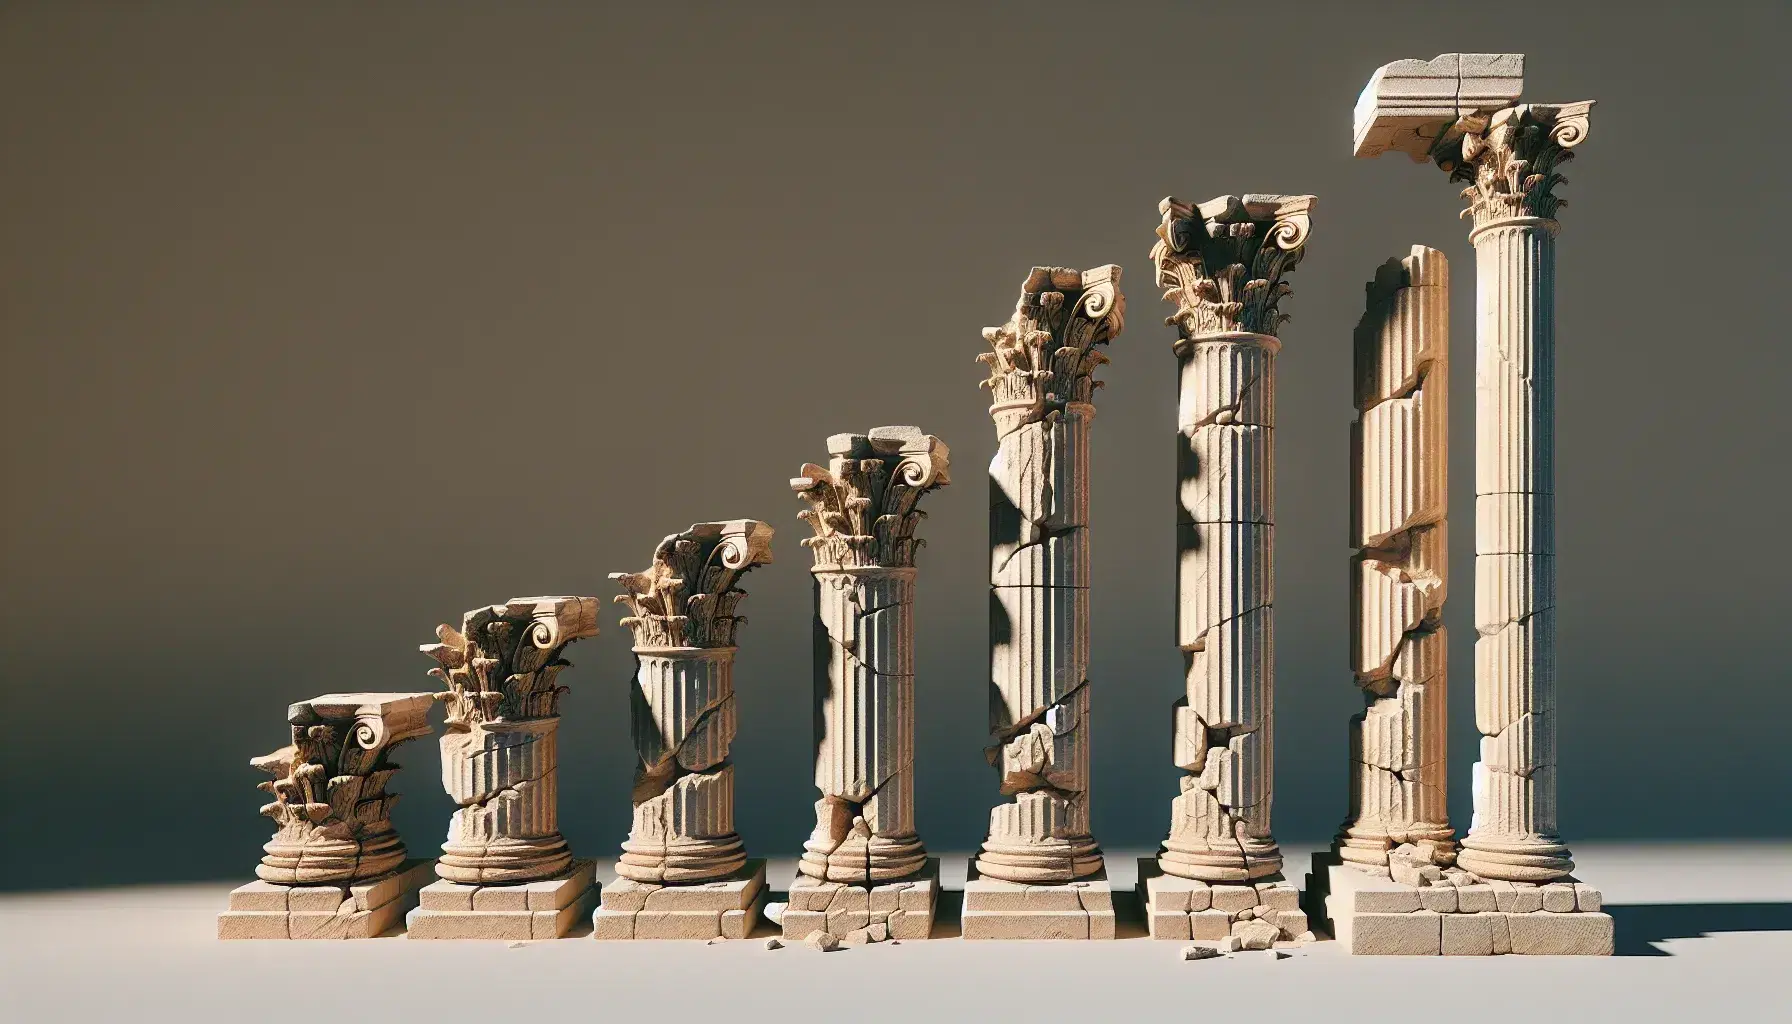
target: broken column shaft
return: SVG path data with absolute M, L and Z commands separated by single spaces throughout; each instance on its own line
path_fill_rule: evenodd
M 1354 337 L 1356 423 L 1352 438 L 1353 508 L 1352 543 L 1360 550 L 1352 564 L 1352 673 L 1367 706 L 1351 723 L 1350 813 L 1336 848 L 1341 860 L 1386 869 L 1389 851 L 1406 842 L 1431 846 L 1435 863 L 1449 864 L 1455 845 L 1447 819 L 1447 635 L 1441 619 L 1447 591 L 1447 498 L 1449 350 L 1448 264 L 1443 252 L 1415 245 L 1407 258 L 1385 262 L 1367 288 L 1366 310 Z
M 1275 356 L 1279 350 L 1280 300 L 1292 290 L 1282 279 L 1304 255 L 1313 196 L 1254 195 L 1221 197 L 1196 206 L 1166 198 L 1153 256 L 1158 283 L 1178 311 L 1165 322 L 1177 326 L 1181 380 L 1178 413 L 1178 641 L 1184 655 L 1186 694 L 1174 711 L 1174 759 L 1185 773 L 1159 863 L 1166 874 L 1210 883 L 1277 876 L 1283 859 L 1271 832 L 1274 676 L 1273 589 Z

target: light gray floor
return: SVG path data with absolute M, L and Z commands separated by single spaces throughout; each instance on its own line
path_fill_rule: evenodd
M 821 954 L 799 947 L 767 952 L 762 941 L 600 943 L 584 938 L 532 943 L 414 942 L 393 938 L 353 942 L 218 942 L 214 930 L 229 884 L 0 895 L 0 1021 L 414 1021 L 716 1021 L 862 1022 L 964 1020 L 1025 1024 L 1075 1020 L 1254 1021 L 1506 1022 L 1709 1019 L 1714 1012 L 1752 1010 L 1747 1020 L 1792 1020 L 1792 843 L 1577 847 L 1578 877 L 1601 888 L 1617 922 L 1620 955 L 1612 958 L 1352 958 L 1325 941 L 1274 963 L 1251 957 L 1183 963 L 1177 943 L 1129 937 L 1110 942 L 971 942 L 941 938 Z M 1131 887 L 1135 854 L 1112 852 L 1108 859 L 1115 887 Z M 962 885 L 965 859 L 947 855 L 946 885 Z M 793 874 L 793 862 L 773 863 L 772 883 L 782 888 Z

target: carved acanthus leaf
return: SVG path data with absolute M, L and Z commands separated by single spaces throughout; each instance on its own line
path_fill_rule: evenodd
M 1278 302 L 1292 290 L 1283 277 L 1294 269 L 1304 254 L 1314 196 L 1251 195 L 1222 197 L 1194 206 L 1169 197 L 1160 202 L 1162 219 L 1151 255 L 1164 299 L 1178 306 L 1166 323 L 1178 327 L 1183 339 L 1232 331 L 1273 335 L 1290 316 L 1279 311 Z
M 570 664 L 559 656 L 565 647 L 576 640 L 597 635 L 597 598 L 555 596 L 518 599 L 466 612 L 460 631 L 446 624 L 437 627 L 438 643 L 421 645 L 419 649 L 437 660 L 440 666 L 429 673 L 446 683 L 447 721 L 451 727 L 478 722 L 524 720 L 556 716 L 559 696 L 568 689 L 555 683 L 558 673 Z
M 1565 202 L 1554 194 L 1555 187 L 1568 181 L 1557 169 L 1573 157 L 1572 150 L 1586 138 L 1593 100 L 1561 105 L 1528 104 L 1505 108 L 1468 127 L 1454 146 L 1435 155 L 1438 164 L 1450 171 L 1452 180 L 1471 182 L 1461 193 L 1470 205 L 1460 215 L 1478 227 L 1519 216 L 1553 219 Z
M 733 586 L 741 574 L 772 560 L 770 544 L 774 528 L 752 519 L 694 524 L 684 532 L 667 536 L 655 549 L 651 566 L 645 572 L 609 574 L 627 590 L 614 600 L 627 605 L 632 613 L 621 622 L 632 629 L 636 648 L 681 647 L 733 647 L 736 628 L 747 620 L 734 612 L 745 592 Z
M 366 832 L 384 830 L 395 798 L 384 787 L 399 767 L 388 759 L 392 748 L 428 732 L 427 715 L 435 695 L 427 693 L 331 694 L 289 706 L 288 714 L 292 743 L 250 762 L 252 766 L 276 777 L 257 786 L 275 798 L 259 812 L 278 823 L 290 842 L 302 843 L 311 838 L 356 839 Z
M 1091 375 L 1107 358 L 1094 347 L 1109 342 L 1123 331 L 1125 302 L 1119 287 L 1121 267 L 1107 265 L 1084 271 L 1058 267 L 1033 267 L 1023 285 L 1014 313 L 1005 324 L 981 332 L 993 349 L 977 357 L 991 369 L 982 386 L 990 390 L 994 404 L 1029 403 L 1032 409 L 1019 422 L 1037 420 L 1069 403 L 1089 403 L 1100 384 Z
M 829 466 L 803 465 L 801 475 L 791 480 L 791 488 L 811 507 L 798 514 L 814 528 L 814 535 L 801 543 L 812 550 L 817 568 L 913 567 L 917 550 L 924 542 L 913 535 L 925 513 L 916 506 L 926 492 L 949 484 L 949 448 L 937 438 L 908 425 L 873 428 L 867 435 L 843 434 L 829 437 Z

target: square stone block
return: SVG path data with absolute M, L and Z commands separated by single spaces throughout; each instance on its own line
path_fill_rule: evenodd
M 1540 955 L 1611 955 L 1613 951 L 1613 922 L 1610 915 L 1600 912 L 1552 913 L 1544 910 L 1531 913 L 1505 915 L 1510 935 L 1510 952 L 1517 954 Z
M 1347 948 L 1348 953 L 1360 955 L 1439 955 L 1442 949 L 1441 922 L 1446 915 L 1421 910 L 1408 913 L 1357 913 L 1354 917 L 1351 940 Z
M 433 876 L 433 860 L 412 858 L 386 876 L 348 886 L 285 886 L 258 880 L 232 891 L 227 910 L 218 916 L 219 939 L 336 939 L 377 937 L 396 927 L 409 909 L 417 905 L 420 891 Z
M 1442 920 L 1442 954 L 1448 956 L 1488 956 L 1494 953 L 1493 941 L 1494 919 L 1502 915 L 1490 913 L 1463 914 L 1457 913 L 1444 916 Z
M 1547 912 L 1560 913 L 1574 913 L 1578 907 L 1573 884 L 1551 884 L 1542 887 L 1542 909 Z
M 963 939 L 1072 940 L 1091 939 L 1090 915 L 1084 911 L 967 910 L 962 913 L 962 935 Z
M 1190 923 L 1190 939 L 1195 940 L 1213 940 L 1225 938 L 1231 934 L 1232 914 L 1219 910 L 1210 909 L 1191 913 L 1189 917 Z
M 1458 912 L 1466 914 L 1473 913 L 1490 913 L 1499 910 L 1492 887 L 1485 884 L 1476 884 L 1467 886 L 1457 887 Z
M 1585 884 L 1576 882 L 1574 886 L 1576 898 L 1576 909 L 1580 912 L 1599 912 L 1602 907 L 1602 891 Z
M 1183 911 L 1164 910 L 1147 913 L 1148 932 L 1152 938 L 1157 939 L 1186 941 L 1192 937 L 1191 930 L 1190 913 Z
M 800 874 L 792 884 L 787 908 L 780 924 L 784 939 L 799 941 L 817 929 L 842 939 L 848 932 L 881 922 L 891 926 L 892 937 L 899 938 L 892 923 L 899 911 L 907 938 L 925 938 L 930 936 L 939 889 L 939 859 L 929 857 L 920 871 L 909 878 L 863 886 L 814 880 Z
M 1491 883 L 1498 910 L 1507 914 L 1527 914 L 1542 911 L 1542 888 L 1533 885 L 1517 886 L 1509 882 L 1495 881 Z
M 1459 900 L 1457 888 L 1449 885 L 1434 885 L 1417 887 L 1421 909 L 1444 914 L 1453 914 L 1458 912 Z
M 536 882 L 505 885 L 468 885 L 438 880 L 423 889 L 420 905 L 406 917 L 408 938 L 425 940 L 448 939 L 472 939 L 522 941 L 563 937 L 597 902 L 602 891 L 595 881 L 595 861 L 577 858 L 561 876 Z
M 1226 884 L 1216 884 L 1211 887 L 1212 899 L 1211 905 L 1212 909 L 1234 914 L 1244 909 L 1257 907 L 1258 903 L 1258 895 L 1255 886 Z

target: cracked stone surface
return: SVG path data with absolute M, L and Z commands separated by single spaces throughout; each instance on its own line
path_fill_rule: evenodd
M 746 620 L 735 613 L 746 593 L 734 585 L 742 574 L 770 561 L 772 528 L 753 519 L 698 523 L 666 538 L 654 550 L 652 565 L 645 572 L 611 574 L 626 591 L 615 599 L 631 611 L 621 622 L 632 630 L 637 665 L 631 688 L 631 731 L 637 754 L 631 828 L 616 869 L 620 878 L 638 883 L 694 885 L 729 878 L 749 864 L 733 820 L 734 774 L 727 755 L 737 727 L 732 673 L 738 625 Z
M 1475 477 L 1476 508 L 1475 702 L 1482 757 L 1473 772 L 1474 818 L 1461 844 L 1460 865 L 1485 878 L 1534 882 L 1566 879 L 1574 864 L 1557 833 L 1555 789 L 1555 573 L 1554 562 L 1555 252 L 1561 171 L 1587 137 L 1593 101 L 1554 104 L 1516 103 L 1522 85 L 1523 55 L 1445 54 L 1432 61 L 1400 61 L 1385 66 L 1369 81 L 1355 112 L 1358 157 L 1397 151 L 1438 164 L 1462 189 L 1476 254 Z
M 1313 196 L 1223 196 L 1196 206 L 1165 198 L 1152 257 L 1159 286 L 1177 311 L 1165 321 L 1179 331 L 1177 639 L 1184 656 L 1186 693 L 1173 709 L 1173 761 L 1185 773 L 1171 809 L 1171 824 L 1159 863 L 1167 874 L 1212 882 L 1258 879 L 1279 873 L 1282 858 L 1270 829 L 1273 754 L 1274 456 L 1276 331 L 1287 317 L 1278 304 L 1292 290 L 1284 279 L 1304 255 Z
M 288 706 L 289 745 L 250 762 L 252 767 L 275 776 L 257 787 L 274 798 L 259 811 L 277 827 L 255 872 L 263 882 L 289 884 L 350 883 L 383 876 L 398 868 L 406 859 L 406 850 L 389 818 L 398 797 L 386 788 L 400 767 L 389 758 L 394 747 L 430 732 L 427 716 L 435 695 L 428 693 L 350 693 L 324 695 Z
M 217 932 L 218 939 L 347 939 L 380 937 L 399 925 L 418 902 L 418 892 L 433 879 L 432 863 L 425 859 L 408 859 L 383 875 L 335 884 L 282 884 L 258 880 L 232 890 L 227 910 L 219 914 Z
M 1387 870 L 1390 851 L 1401 844 L 1423 842 L 1453 864 L 1455 844 L 1446 809 L 1447 632 L 1441 623 L 1448 584 L 1447 544 L 1449 339 L 1448 264 L 1443 252 L 1415 245 L 1407 256 L 1383 263 L 1367 286 L 1365 310 L 1354 335 L 1356 421 L 1352 436 L 1354 541 L 1351 669 L 1366 706 L 1350 723 L 1350 808 L 1334 849 L 1343 862 Z
M 917 506 L 924 495 L 949 483 L 949 450 L 942 441 L 911 426 L 884 426 L 863 434 L 841 434 L 828 438 L 829 465 L 805 464 L 790 486 L 810 506 L 800 514 L 815 532 L 802 543 L 813 551 L 816 604 L 816 658 L 814 686 L 816 825 L 798 865 L 805 878 L 864 887 L 917 875 L 929 861 L 914 824 L 914 623 L 915 554 L 923 542 L 914 534 L 925 513 Z
M 1119 266 L 1108 265 L 1087 271 L 1037 266 L 1029 272 L 1010 320 L 982 333 L 992 350 L 978 357 L 986 366 L 998 449 L 990 465 L 990 744 L 986 751 L 1003 799 L 991 811 L 989 831 L 975 864 L 987 879 L 1019 883 L 1071 883 L 1102 871 L 1101 853 L 1089 827 L 1089 439 L 1094 412 L 1095 370 L 1108 359 L 1099 349 L 1122 331 L 1125 317 Z M 1086 920 L 1078 937 L 1090 937 Z
M 439 663 L 430 673 L 446 684 L 447 726 L 440 740 L 444 787 L 457 804 L 436 870 L 441 879 L 464 884 L 523 883 L 553 878 L 567 871 L 573 859 L 557 824 L 557 754 L 558 700 L 567 688 L 557 683 L 559 672 L 571 664 L 560 656 L 571 642 L 597 634 L 597 598 L 560 596 L 524 598 L 466 612 L 460 631 L 444 624 L 437 629 L 438 642 L 420 648 Z

